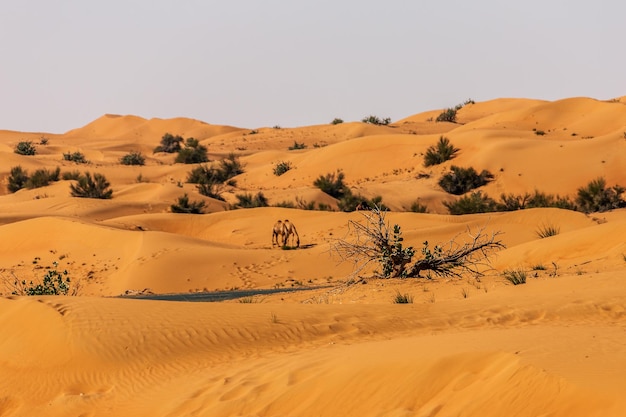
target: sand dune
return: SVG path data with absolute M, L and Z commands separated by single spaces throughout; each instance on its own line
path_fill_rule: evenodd
M 626 287 L 622 283 L 626 269 L 626 208 L 588 214 L 553 207 L 455 216 L 443 204 L 459 198 L 444 191 L 437 182 L 453 165 L 491 171 L 495 179 L 479 189 L 496 200 L 503 194 L 522 195 L 538 191 L 575 199 L 579 188 L 600 176 L 610 185 L 626 186 L 626 109 L 624 98 L 608 101 L 581 97 L 552 101 L 506 98 L 467 104 L 458 110 L 456 123 L 434 122 L 441 109 L 416 114 L 383 126 L 354 122 L 290 128 L 222 126 L 188 118 L 148 119 L 131 115 L 107 115 L 64 134 L 0 131 L 0 331 L 0 416 L 377 416 L 625 416 Z M 336 212 L 338 201 L 312 184 L 319 176 L 342 172 L 351 191 L 369 198 L 379 196 L 389 209 L 385 221 L 402 226 L 403 245 L 414 247 L 419 257 L 425 241 L 431 246 L 468 242 L 477 232 L 494 233 L 506 247 L 490 254 L 480 268 L 484 275 L 464 274 L 459 278 L 378 279 L 373 276 L 376 264 L 363 269 L 354 285 L 354 259 L 341 259 L 331 250 L 338 239 L 354 241 L 352 222 L 364 222 L 366 212 Z M 152 153 L 165 133 L 196 138 L 207 147 L 213 164 L 231 152 L 237 154 L 246 171 L 221 190 L 224 201 L 202 195 L 186 179 L 193 166 L 174 163 L 174 154 Z M 101 173 L 111 182 L 112 200 L 72 198 L 69 179 L 11 193 L 7 187 L 11 170 L 18 165 L 31 174 L 40 169 Z M 74 296 L 18 296 L 10 293 L 54 270 L 67 271 Z M 230 290 L 274 290 L 216 303 L 145 300 L 144 295 L 173 293 L 187 295 Z M 287 218 L 297 226 L 301 247 L 285 251 L 272 245 L 271 225 Z M 424 154 L 443 134 L 460 150 L 456 157 L 439 165 L 424 167 Z M 206 215 L 171 213 L 171 205 L 185 193 L 194 201 L 204 201 Z M 233 210 L 240 195 L 261 193 L 275 206 Z M 140 151 L 147 158 L 144 166 L 122 166 L 119 159 L 129 151 Z M 38 154 L 26 157 L 12 152 L 19 141 L 33 141 Z M 526 285 L 512 285 L 504 276 L 512 270 L 526 273 Z M 82 152 L 90 162 L 81 165 L 63 159 L 66 152 Z M 273 170 L 280 161 L 292 168 L 278 177 Z M 411 296 L 412 303 L 402 305 L 392 302 L 399 295 Z M 426 206 L 428 213 L 410 212 L 415 202 Z M 309 204 L 328 206 L 336 211 L 308 210 Z M 540 236 L 546 226 L 556 231 L 553 236 Z

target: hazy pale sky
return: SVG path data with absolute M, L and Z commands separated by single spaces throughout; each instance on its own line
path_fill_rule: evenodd
M 427 110 L 450 107 L 471 98 L 477 102 L 506 96 L 553 100 L 578 96 L 606 99 L 626 95 L 626 56 L 624 48 L 626 1 L 620 0 L 449 0 L 444 2 L 412 0 L 290 0 L 36 0 L 2 1 L 0 6 L 0 129 L 57 133 L 80 127 L 107 113 L 136 115 L 146 118 L 190 117 L 210 123 L 252 128 L 277 125 L 288 127 L 329 123 L 335 116 L 353 122 L 371 114 L 396 120 Z

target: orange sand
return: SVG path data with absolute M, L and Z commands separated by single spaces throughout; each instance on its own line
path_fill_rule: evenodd
M 507 416 L 626 416 L 626 261 L 626 209 L 588 215 L 559 209 L 533 209 L 514 212 L 450 216 L 442 203 L 454 199 L 437 186 L 438 178 L 453 165 L 491 171 L 496 179 L 482 189 L 491 196 L 539 191 L 574 197 L 578 188 L 601 176 L 611 185 L 626 185 L 626 102 L 573 98 L 551 102 L 521 99 L 502 99 L 468 105 L 459 111 L 457 124 L 431 122 L 440 110 L 414 115 L 384 127 L 353 123 L 284 129 L 218 126 L 191 119 L 152 119 L 107 115 L 83 127 L 60 135 L 0 131 L 0 307 L 0 416 Z M 402 226 L 405 243 L 421 249 L 422 242 L 441 243 L 475 230 L 499 231 L 506 248 L 490 256 L 491 267 L 483 277 L 395 280 L 367 279 L 365 284 L 345 285 L 353 267 L 328 253 L 333 240 L 349 236 L 348 221 L 362 221 L 362 213 L 313 211 L 275 207 L 227 210 L 238 194 L 263 192 L 272 204 L 299 200 L 335 205 L 335 201 L 311 185 L 318 176 L 341 169 L 351 189 L 371 198 L 379 194 L 390 209 L 387 219 Z M 192 166 L 173 163 L 174 155 L 151 153 L 165 132 L 199 139 L 214 160 L 235 151 L 246 169 L 224 193 L 226 203 L 205 197 L 184 180 Z M 40 168 L 102 172 L 115 190 L 111 201 L 71 198 L 68 181 L 10 194 L 6 187 L 10 168 L 19 165 L 31 172 Z M 140 293 L 190 293 L 232 289 L 317 288 L 308 290 L 213 303 L 142 300 L 115 296 Z M 18 297 L 10 295 L 14 280 L 39 279 L 54 262 L 68 270 L 79 296 Z M 276 220 L 288 218 L 297 225 L 303 247 L 295 251 L 271 248 L 271 227 Z M 443 135 L 461 150 L 454 160 L 425 169 L 422 154 Z M 207 204 L 207 215 L 172 214 L 168 208 L 184 193 Z M 19 140 L 39 142 L 42 135 L 50 140 L 34 157 L 12 153 Z M 147 156 L 145 167 L 120 166 L 119 158 L 134 149 Z M 526 285 L 513 286 L 501 276 L 506 269 L 525 269 L 529 277 Z M 91 163 L 81 166 L 63 160 L 63 153 L 81 151 Z M 560 234 L 541 240 L 536 230 L 545 225 L 557 226 Z M 293 169 L 278 177 L 272 172 L 279 161 L 291 162 Z M 393 304 L 396 293 L 412 295 L 414 304 Z M 409 208 L 416 200 L 428 207 L 429 213 L 410 213 Z M 306 144 L 305 150 L 287 150 L 294 142 Z

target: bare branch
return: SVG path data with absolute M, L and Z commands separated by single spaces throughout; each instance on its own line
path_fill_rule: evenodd
M 485 226 L 474 233 L 468 228 L 467 233 L 470 238 L 467 242 L 459 244 L 454 237 L 446 245 L 445 249 L 438 245 L 430 248 L 427 241 L 422 249 L 422 258 L 413 262 L 414 251 L 412 247 L 403 247 L 400 227 L 396 224 L 392 229 L 385 218 L 386 212 L 376 206 L 363 214 L 366 222 L 348 221 L 349 234 L 354 236 L 353 240 L 338 239 L 331 243 L 331 252 L 337 255 L 342 262 L 351 261 L 354 265 L 353 278 L 359 274 L 369 265 L 373 262 L 379 263 L 382 268 L 382 275 L 387 278 L 392 277 L 420 277 L 421 271 L 430 271 L 439 276 L 459 276 L 464 272 L 471 272 L 477 275 L 481 274 L 481 268 L 487 264 L 488 255 L 492 252 L 506 247 L 498 238 L 501 233 L 496 231 L 490 235 L 485 233 Z

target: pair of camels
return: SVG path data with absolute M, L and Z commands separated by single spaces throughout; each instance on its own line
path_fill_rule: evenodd
M 284 221 L 279 220 L 274 224 L 272 234 L 272 246 L 287 246 L 290 237 L 293 245 L 295 240 L 296 247 L 300 247 L 300 239 L 297 231 L 294 225 L 289 220 L 285 219 Z M 278 240 L 280 238 L 282 242 Z

